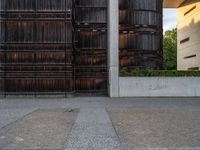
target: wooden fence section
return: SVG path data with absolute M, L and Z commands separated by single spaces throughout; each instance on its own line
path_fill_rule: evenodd
M 88 92 L 91 93 L 107 93 L 107 0 L 75 0 L 75 12 L 74 16 L 75 24 L 75 54 L 75 83 L 76 91 L 80 93 Z
M 1 94 L 8 95 L 35 95 L 52 94 L 54 95 L 59 94 L 68 95 L 74 92 L 73 70 L 73 41 L 72 7 L 72 1 L 68 0 L 1 0 L 0 13 L 1 27 L 0 38 L 0 52 L 1 90 Z
M 120 59 L 120 68 L 125 68 L 130 71 L 136 70 L 157 69 L 162 69 L 162 0 L 119 0 L 119 37 Z
M 107 0 L 1 0 L 0 7 L 0 89 L 1 95 L 48 95 L 53 94 L 66 95 L 70 95 L 76 92 L 93 93 L 107 93 L 107 9 Z

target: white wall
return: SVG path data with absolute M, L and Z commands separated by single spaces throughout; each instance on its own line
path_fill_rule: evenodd
M 119 80 L 119 96 L 122 97 L 189 97 L 200 96 L 200 77 L 120 77 Z

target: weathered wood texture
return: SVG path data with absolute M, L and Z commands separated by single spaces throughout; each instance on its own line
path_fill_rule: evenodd
M 0 50 L 1 84 L 1 94 L 15 94 L 24 95 L 31 94 L 35 95 L 40 94 L 70 94 L 74 91 L 73 82 L 73 64 L 72 33 L 73 29 L 72 22 L 72 0 L 1 0 L 1 16 L 1 29 Z
M 77 41 L 75 47 L 75 83 L 76 91 L 82 93 L 82 92 L 99 93 L 107 93 L 107 24 L 107 0 L 75 0 L 75 30 L 76 32 L 75 41 Z
M 1 94 L 13 94 L 24 95 L 31 94 L 35 95 L 44 94 L 63 94 L 68 95 L 75 92 L 98 93 L 107 93 L 107 33 L 106 29 L 107 17 L 107 0 L 1 0 L 0 7 L 0 69 L 1 73 L 0 82 Z
M 120 68 L 126 68 L 131 71 L 133 70 L 160 69 L 162 68 L 162 0 L 120 0 L 119 5 L 120 16 L 119 21 L 120 26 L 119 31 L 119 36 L 120 58 Z

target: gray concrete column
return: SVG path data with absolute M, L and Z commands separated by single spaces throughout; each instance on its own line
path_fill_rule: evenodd
M 119 29 L 118 31 L 119 17 L 119 4 L 118 0 L 108 0 L 108 63 L 109 77 L 108 88 L 109 96 L 112 97 L 119 97 L 119 43 L 118 38 L 119 40 L 119 33 L 118 35 Z

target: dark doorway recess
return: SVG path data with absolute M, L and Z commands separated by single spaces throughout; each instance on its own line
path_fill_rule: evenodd
M 89 1 L 71 0 L 1 0 L 0 11 L 0 89 L 1 95 L 73 95 L 77 92 L 92 93 L 98 93 L 107 94 L 107 65 L 106 61 L 107 55 L 107 37 L 106 24 L 107 20 L 106 3 L 100 3 L 88 0 Z

